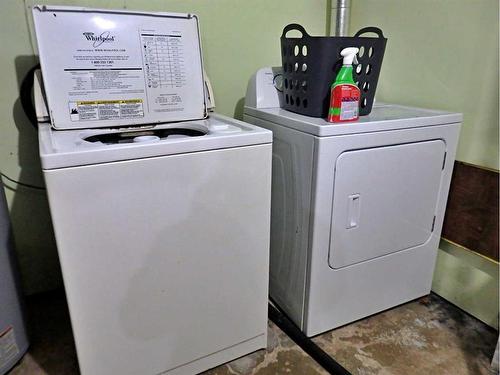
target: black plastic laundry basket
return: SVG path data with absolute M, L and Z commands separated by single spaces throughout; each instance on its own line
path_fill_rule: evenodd
M 293 112 L 314 117 L 327 117 L 330 97 L 330 87 L 342 65 L 341 49 L 348 47 L 356 47 L 360 48 L 357 58 L 359 64 L 355 67 L 353 77 L 361 91 L 360 106 L 360 115 L 368 115 L 371 111 L 387 40 L 380 29 L 375 27 L 366 27 L 358 31 L 354 37 L 315 37 L 308 35 L 304 28 L 298 24 L 289 24 L 284 28 L 281 38 L 281 49 L 283 69 L 283 98 L 282 107 Z M 302 33 L 302 37 L 286 37 L 286 34 L 294 29 Z M 360 37 L 366 33 L 375 33 L 379 37 Z

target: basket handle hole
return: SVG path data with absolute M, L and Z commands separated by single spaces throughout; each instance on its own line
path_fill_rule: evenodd
M 308 53 L 308 49 L 306 45 L 303 45 L 302 48 L 302 54 L 305 58 L 306 57 Z
M 284 81 L 285 85 L 285 89 L 288 89 L 288 79 L 285 79 Z
M 357 65 L 355 70 L 358 75 L 361 74 L 362 70 L 362 68 L 363 68 L 361 63 Z
M 299 88 L 299 84 L 298 80 L 294 80 L 294 86 L 297 91 Z
M 372 69 L 370 64 L 367 64 L 365 72 L 367 76 L 368 75 L 370 74 Z
M 289 96 L 287 93 L 285 96 L 285 100 L 288 105 L 289 103 Z
M 361 107 L 364 108 L 367 106 L 367 98 L 365 98 L 362 100 Z
M 359 58 L 363 57 L 364 53 L 365 53 L 365 49 L 364 46 L 361 46 L 359 49 L 358 56 Z
M 290 104 L 293 105 L 294 105 L 294 100 L 292 96 L 290 96 Z
M 300 49 L 298 45 L 295 45 L 294 50 L 294 56 L 298 56 L 300 51 Z
M 370 83 L 367 81 L 363 83 L 362 88 L 364 92 L 368 92 L 370 88 Z
M 304 74 L 307 70 L 307 65 L 308 64 L 304 63 L 302 65 L 302 72 L 304 72 Z
M 294 71 L 297 72 L 299 68 L 299 64 L 296 62 L 294 65 Z
M 374 50 L 373 47 L 370 47 L 368 52 L 368 56 L 370 59 L 373 55 Z

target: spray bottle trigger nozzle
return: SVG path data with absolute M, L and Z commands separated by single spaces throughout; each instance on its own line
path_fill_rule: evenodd
M 357 65 L 357 58 L 356 56 L 359 51 L 359 48 L 355 47 L 350 47 L 342 49 L 341 53 L 340 53 L 343 58 L 343 65 L 352 65 L 354 61 Z
M 353 63 L 357 65 L 359 63 L 357 57 L 357 53 L 355 56 L 354 54 Z

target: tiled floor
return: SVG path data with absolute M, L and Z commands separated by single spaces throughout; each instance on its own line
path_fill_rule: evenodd
M 435 295 L 425 298 L 398 307 L 315 337 L 314 341 L 334 357 L 354 375 L 395 375 L 430 374 L 471 375 L 494 374 L 490 369 L 489 365 L 497 340 L 497 332 L 491 329 Z M 32 344 L 28 354 L 8 375 L 78 375 L 77 363 L 65 300 L 63 293 L 52 293 L 29 298 L 27 302 Z M 259 351 L 209 371 L 203 375 L 261 375 L 294 374 L 307 375 L 328 374 L 321 368 L 277 327 L 270 322 L 269 329 L 268 349 Z

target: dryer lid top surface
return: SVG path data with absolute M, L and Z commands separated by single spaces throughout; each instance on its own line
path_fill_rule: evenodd
M 463 118 L 462 114 L 443 111 L 417 108 L 393 104 L 380 103 L 376 103 L 373 107 L 372 111 L 369 115 L 360 117 L 358 121 L 343 123 L 331 123 L 322 118 L 315 118 L 294 113 L 277 107 L 271 108 L 256 108 L 249 106 L 245 106 L 245 114 L 267 121 L 270 121 L 280 125 L 317 136 L 331 136 L 373 132 L 439 125 L 455 123 L 461 123 Z
M 123 10 L 113 10 L 60 6 L 33 6 L 33 15 L 39 56 L 52 126 L 57 129 L 98 128 L 203 119 L 206 115 L 202 56 L 198 20 L 194 14 L 153 13 Z

